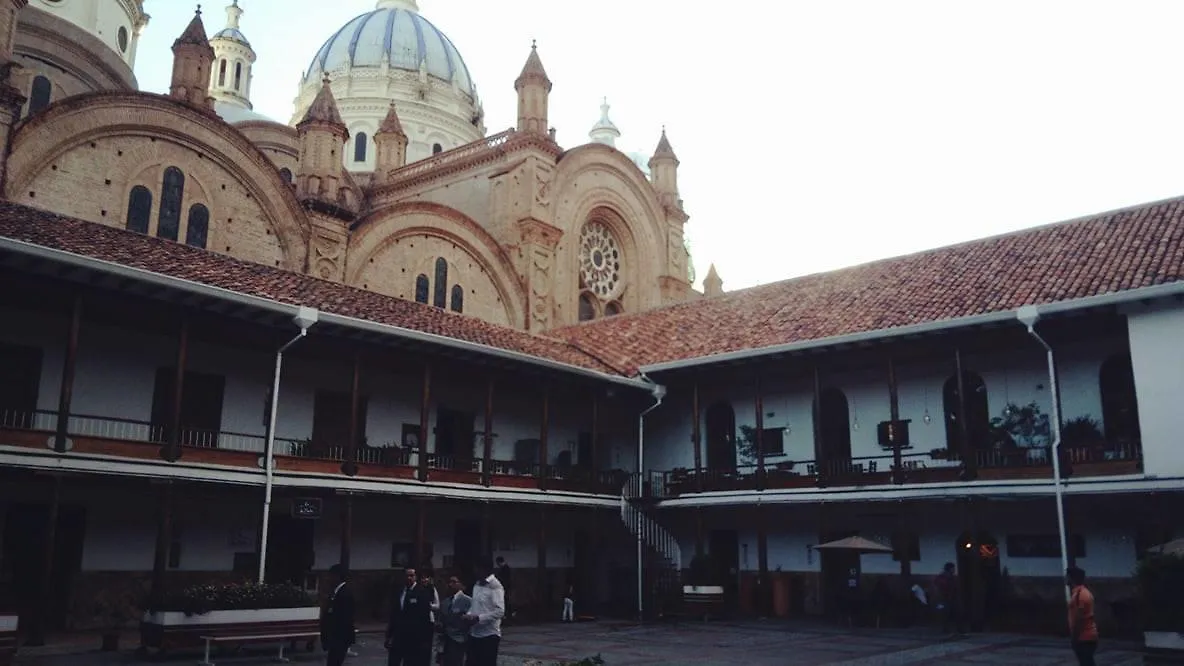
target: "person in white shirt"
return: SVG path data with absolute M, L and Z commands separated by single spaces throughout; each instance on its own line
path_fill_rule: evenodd
M 470 666 L 497 666 L 497 658 L 501 635 L 501 623 L 505 613 L 505 591 L 503 586 L 493 573 L 493 563 L 490 557 L 481 557 L 474 568 L 477 579 L 473 587 L 472 601 L 469 613 L 463 617 L 470 626 L 470 638 L 466 664 Z

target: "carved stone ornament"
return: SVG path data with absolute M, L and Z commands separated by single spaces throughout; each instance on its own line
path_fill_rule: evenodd
M 314 255 L 313 262 L 315 274 L 323 279 L 334 280 L 340 275 L 342 246 L 340 240 L 328 234 L 318 232 L 313 239 L 313 251 Z
M 531 311 L 532 319 L 537 323 L 544 326 L 550 323 L 550 306 L 552 253 L 545 249 L 536 247 L 531 250 L 530 282 L 531 304 Z

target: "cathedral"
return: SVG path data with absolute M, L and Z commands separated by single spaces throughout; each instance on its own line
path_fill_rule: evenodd
M 289 124 L 266 117 L 252 110 L 251 83 L 257 56 L 246 35 L 238 0 L 226 8 L 225 26 L 210 35 L 200 9 L 173 44 L 174 71 L 167 96 L 139 92 L 133 71 L 139 38 L 148 21 L 140 0 L 33 0 L 18 14 L 6 1 L 3 54 L 10 87 L 24 98 L 4 122 L 8 152 L 3 196 L 11 201 L 283 269 L 532 332 L 696 298 L 683 231 L 688 219 L 678 190 L 678 159 L 664 131 L 647 162 L 615 149 L 620 133 L 609 118 L 607 102 L 585 145 L 564 149 L 547 121 L 552 83 L 534 44 L 514 86 L 518 96 L 517 127 L 489 134 L 475 83 L 457 47 L 420 12 L 416 0 L 378 0 L 373 10 L 348 20 L 311 55 Z

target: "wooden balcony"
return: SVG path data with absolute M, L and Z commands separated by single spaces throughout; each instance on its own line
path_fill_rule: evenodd
M 724 492 L 806 488 L 849 488 L 890 485 L 1036 479 L 1052 480 L 1053 470 L 1049 448 L 1019 448 L 1006 451 L 976 451 L 972 465 L 964 465 L 958 456 L 944 455 L 940 452 L 902 454 L 899 467 L 891 454 L 827 461 L 767 462 L 763 470 L 754 465 L 738 466 L 734 469 L 676 469 L 658 474 L 650 481 L 651 491 L 665 497 L 674 497 L 703 492 Z M 1069 478 L 1099 477 L 1142 473 L 1142 448 L 1136 441 L 1064 448 L 1062 452 L 1062 476 Z
M 160 455 L 167 438 L 167 426 L 136 420 L 73 413 L 68 418 L 68 435 L 72 453 L 110 456 L 122 458 L 163 462 Z M 619 470 L 596 471 L 576 466 L 540 465 L 530 462 L 490 459 L 488 463 L 488 485 L 494 487 L 561 490 L 582 493 L 619 496 L 629 473 Z M 182 462 L 260 469 L 266 445 L 266 436 L 223 431 L 181 430 Z M 277 471 L 341 475 L 346 450 L 342 444 L 276 437 L 273 445 Z M 413 449 L 359 445 L 356 452 L 358 478 L 416 480 L 420 478 L 420 452 Z M 0 411 L 0 434 L 3 443 L 44 451 L 52 449 L 58 413 L 49 411 L 22 412 Z M 486 486 L 486 461 L 480 458 L 442 455 L 428 452 L 424 466 L 426 482 Z

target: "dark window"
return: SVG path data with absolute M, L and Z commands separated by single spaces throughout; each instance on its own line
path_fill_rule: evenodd
M 179 416 L 180 440 L 183 445 L 215 449 L 218 445 L 219 433 L 222 421 L 225 386 L 225 377 L 218 375 L 185 371 L 182 379 L 181 396 L 181 408 Z M 172 431 L 172 417 L 174 406 L 174 383 L 177 371 L 173 368 L 164 367 L 157 370 L 151 412 L 152 440 L 158 442 L 168 442 Z
M 1039 534 L 1037 535 L 1009 535 L 1006 540 L 1007 556 L 1015 558 L 1060 558 L 1060 537 L 1056 534 Z M 1085 538 L 1079 534 L 1068 535 L 1068 558 L 1086 558 Z
M 820 450 L 818 456 L 820 462 L 851 460 L 851 424 L 848 400 L 843 391 L 837 388 L 828 388 L 821 391 L 818 409 L 819 415 Z
M 921 561 L 919 534 L 911 533 L 897 533 L 892 535 L 893 557 L 895 561 L 903 561 L 903 557 L 907 557 L 909 561 Z
M 459 313 L 463 312 L 463 307 L 464 291 L 461 285 L 457 284 L 452 287 L 451 292 L 451 298 L 450 309 L 455 312 Z
M 435 265 L 434 285 L 433 294 L 433 305 L 439 308 L 445 308 L 447 304 L 447 288 L 448 268 L 447 261 L 443 258 L 437 258 Z
M 769 428 L 761 430 L 761 447 L 764 456 L 779 455 L 784 455 L 784 428 Z
M 434 154 L 438 154 L 442 152 L 443 152 L 443 148 L 441 144 L 437 143 L 435 143 L 434 145 L 433 143 L 432 153 Z
M 354 162 L 365 162 L 367 157 L 367 135 L 361 131 L 355 138 L 354 155 Z
M 242 69 L 242 63 L 237 61 L 235 65 L 234 82 L 234 87 L 237 92 L 241 89 Z
M 117 33 L 117 41 L 121 53 L 126 52 L 129 40 L 129 34 L 127 28 L 121 25 Z
M 956 375 L 949 378 L 943 386 L 943 408 L 945 415 L 947 449 L 951 451 L 960 451 L 961 426 L 962 410 L 965 410 L 965 427 L 969 445 L 973 449 L 986 448 L 990 443 L 991 434 L 988 395 L 984 380 L 975 372 L 963 371 L 961 387 L 965 392 L 965 400 L 960 402 L 959 391 L 959 381 Z
M 1123 353 L 1109 358 L 1102 364 L 1099 376 L 1103 423 L 1106 439 L 1112 443 L 1121 443 L 1139 441 L 1140 435 L 1136 390 L 1131 361 L 1129 354 Z
M 623 310 L 620 304 L 614 301 L 607 304 L 604 311 L 605 316 L 612 316 L 620 314 Z
M 194 204 L 189 210 L 187 225 L 186 240 L 187 245 L 205 249 L 207 244 L 208 228 L 210 214 L 208 208 L 201 204 Z
M 175 167 L 168 167 L 164 172 L 157 233 L 158 237 L 174 241 L 178 239 L 181 210 L 184 189 L 185 177 L 181 170 Z
M 286 183 L 291 184 L 293 181 L 293 175 L 290 169 L 286 168 L 281 168 L 279 172 L 281 177 Z
M 416 279 L 416 285 L 415 298 L 416 302 L 427 304 L 429 301 L 430 286 L 429 279 L 425 274 L 419 274 Z
M 35 422 L 44 354 L 40 348 L 12 345 L 0 343 L 0 368 L 5 380 L 0 382 L 0 427 L 17 428 L 32 428 Z
M 578 305 L 579 309 L 578 313 L 579 317 L 579 321 L 589 321 L 595 318 L 596 315 L 595 306 L 590 295 L 585 293 L 580 295 Z
M 129 195 L 128 208 L 126 222 L 126 229 L 144 234 L 148 233 L 151 212 L 153 201 L 153 196 L 150 190 L 143 186 L 134 186 Z
M 352 396 L 349 392 L 317 391 L 314 396 L 312 437 L 311 442 L 312 454 L 316 457 L 334 457 L 339 460 L 349 439 L 349 428 L 352 405 Z M 368 397 L 364 395 L 359 395 L 355 436 L 355 446 L 359 449 L 367 445 L 366 432 Z
M 228 64 L 226 60 L 221 60 L 219 66 L 219 73 L 218 86 L 224 86 L 225 84 L 227 69 L 227 64 Z
M 33 80 L 31 88 L 28 106 L 28 115 L 33 115 L 39 112 L 45 108 L 50 104 L 52 91 L 52 85 L 49 79 L 42 75 L 38 75 Z

